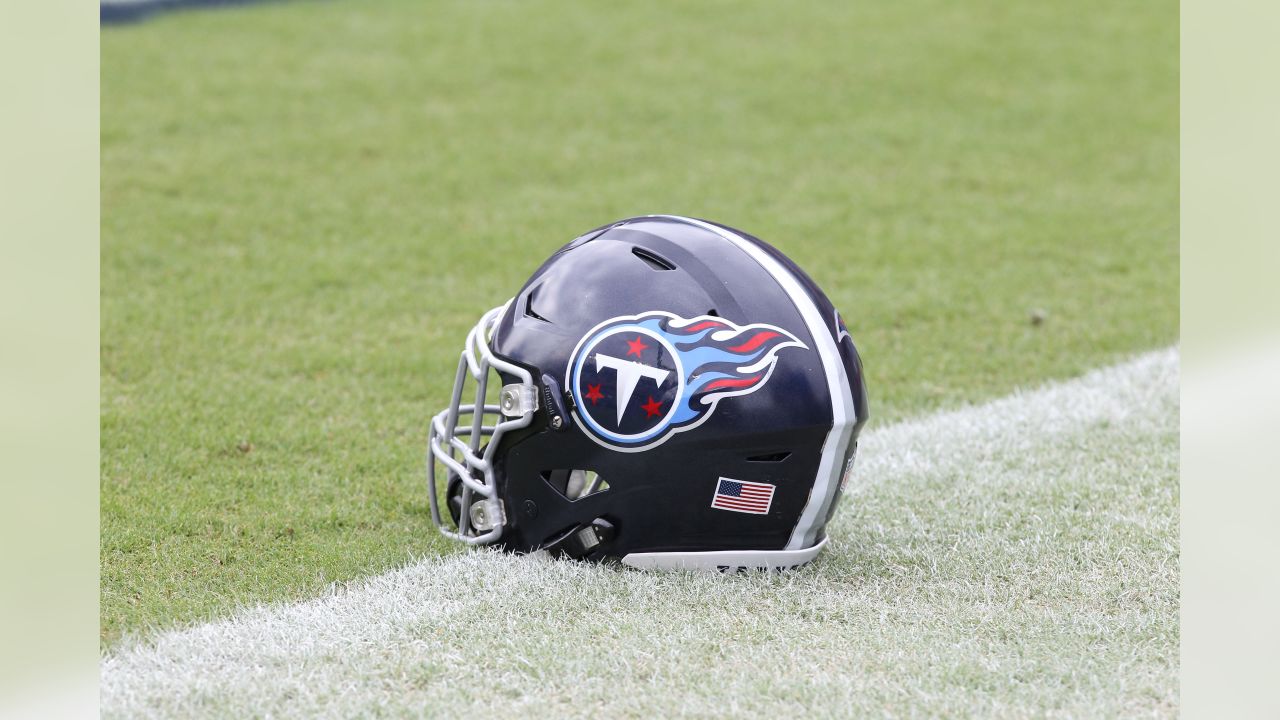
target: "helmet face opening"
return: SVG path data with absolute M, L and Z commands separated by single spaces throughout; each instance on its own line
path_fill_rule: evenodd
M 615 223 L 581 237 L 551 256 L 509 303 L 486 314 L 467 337 L 449 407 L 433 418 L 429 440 L 429 480 L 433 520 L 445 534 L 471 544 L 493 544 L 519 553 L 540 550 L 593 560 L 615 559 L 639 567 L 788 567 L 809 561 L 825 543 L 825 525 L 834 511 L 867 411 L 861 364 L 844 322 L 815 284 L 779 252 L 750 236 L 696 219 L 653 216 Z M 449 518 L 439 511 L 441 489 Z

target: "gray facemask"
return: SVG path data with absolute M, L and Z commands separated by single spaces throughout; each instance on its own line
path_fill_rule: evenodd
M 510 302 L 486 313 L 468 334 L 461 356 L 449 406 L 432 418 L 429 435 L 427 464 L 432 520 L 445 536 L 474 545 L 492 543 L 501 537 L 506 521 L 506 512 L 498 492 L 492 458 L 505 432 L 528 427 L 538 407 L 537 387 L 526 369 L 496 357 L 489 346 L 491 333 Z M 446 489 L 457 478 L 461 484 L 456 492 L 448 492 L 448 502 L 455 504 L 458 518 L 456 531 L 449 528 L 441 516 L 437 483 L 437 463 L 445 467 Z M 491 374 L 501 380 L 498 373 L 516 377 L 519 382 L 501 387 L 496 403 L 487 403 Z M 473 403 L 463 404 L 462 398 L 468 379 L 476 385 Z

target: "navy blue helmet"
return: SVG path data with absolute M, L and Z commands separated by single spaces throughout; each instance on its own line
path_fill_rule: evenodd
M 473 544 L 493 544 L 515 552 L 539 551 L 591 560 L 613 559 L 641 568 L 786 568 L 809 562 L 826 543 L 825 530 L 852 466 L 860 430 L 869 415 L 861 361 L 842 318 L 816 284 L 781 252 L 751 235 L 717 223 L 676 216 L 646 216 L 619 221 L 582 235 L 550 256 L 511 301 L 485 314 L 466 339 L 449 407 L 434 417 L 430 430 L 428 472 L 433 520 L 446 535 Z

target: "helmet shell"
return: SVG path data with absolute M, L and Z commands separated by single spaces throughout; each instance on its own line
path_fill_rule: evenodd
M 498 322 L 490 342 L 495 354 L 530 370 L 541 383 L 542 404 L 530 427 L 503 437 L 496 455 L 508 526 L 500 542 L 510 550 L 529 551 L 602 517 L 617 531 L 591 555 L 621 557 L 630 553 L 781 549 L 820 542 L 840 489 L 816 485 L 820 472 L 844 472 L 853 458 L 858 432 L 867 417 L 866 391 L 859 356 L 832 304 L 811 279 L 780 252 L 756 238 L 726 226 L 686 218 L 651 216 L 620 221 L 580 236 L 549 257 L 521 289 Z M 673 350 L 693 346 L 610 329 L 633 318 L 659 316 L 672 327 L 696 328 L 722 318 L 733 349 L 777 343 L 754 374 L 737 372 L 736 363 L 701 366 L 728 371 L 718 388 L 755 382 L 750 389 L 722 395 L 711 409 L 678 392 L 695 384 L 694 367 L 676 368 L 676 358 L 704 357 Z M 625 424 L 653 424 L 657 410 L 675 414 L 681 401 L 701 411 L 692 425 L 668 429 L 649 442 L 621 446 L 608 435 L 617 410 L 617 433 Z M 723 480 L 773 485 L 767 511 L 739 512 L 712 505 Z M 607 491 L 571 500 L 551 480 L 572 469 L 596 471 L 608 485 Z M 795 278 L 790 290 L 760 261 L 759 252 L 768 255 Z M 633 391 L 623 388 L 621 361 L 644 364 Z M 819 347 L 838 348 L 838 368 L 828 368 Z M 552 422 L 560 407 L 569 412 L 556 429 Z M 575 376 L 575 370 L 596 378 L 594 386 Z M 844 406 L 843 425 L 832 428 Z M 603 397 L 609 409 L 592 408 Z M 759 332 L 732 333 L 756 325 Z M 811 494 L 824 492 L 811 508 Z M 833 385 L 832 371 L 845 376 Z M 670 371 L 659 384 L 653 376 Z

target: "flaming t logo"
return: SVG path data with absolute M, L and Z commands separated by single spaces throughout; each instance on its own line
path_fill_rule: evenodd
M 693 429 L 709 418 L 722 398 L 750 394 L 765 385 L 776 365 L 778 352 L 789 347 L 808 349 L 793 334 L 779 327 L 762 323 L 739 325 L 719 317 L 703 316 L 687 319 L 659 310 L 609 319 L 585 334 L 575 349 L 565 375 L 576 404 L 575 416 L 590 437 L 608 447 L 629 452 L 645 450 L 660 444 L 675 433 Z

